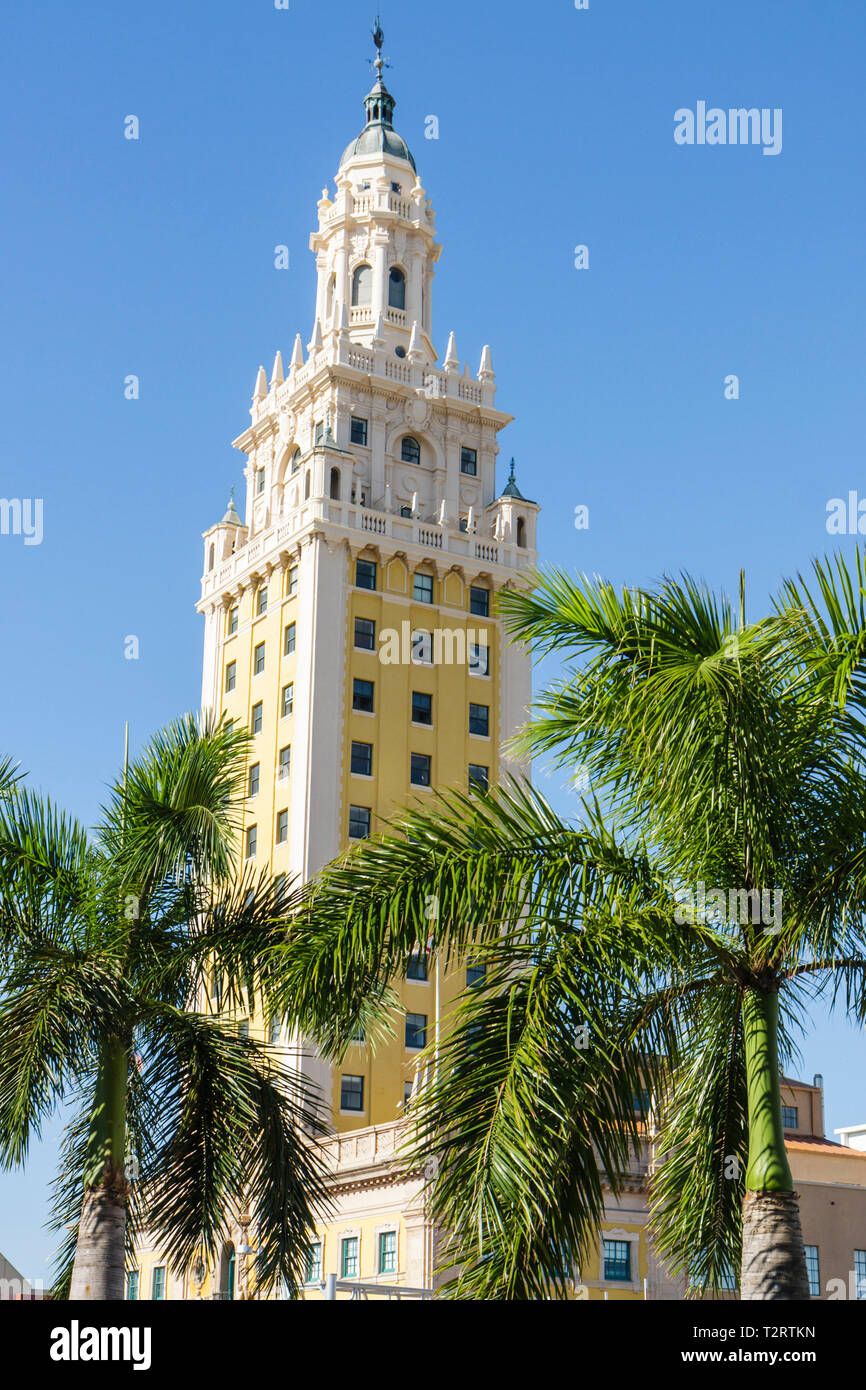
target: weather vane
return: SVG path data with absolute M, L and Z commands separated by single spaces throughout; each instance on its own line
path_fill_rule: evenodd
M 372 38 L 377 50 L 377 56 L 375 60 L 372 60 L 372 65 L 375 67 L 380 78 L 383 68 L 390 66 L 389 62 L 382 57 L 382 49 L 385 37 L 381 24 L 379 15 L 377 14 L 375 22 L 375 26 L 372 32 Z

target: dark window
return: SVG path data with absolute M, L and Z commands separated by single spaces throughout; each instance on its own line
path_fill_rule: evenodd
M 330 470 L 330 482 L 329 495 L 331 500 L 340 500 L 341 490 L 341 474 L 339 469 L 335 467 Z
M 489 707 L 478 704 L 470 703 L 469 710 L 469 733 L 480 736 L 489 736 Z
M 264 493 L 265 483 L 265 473 L 263 468 L 257 469 L 256 478 L 256 489 L 257 495 Z
M 631 1282 L 631 1242 L 612 1240 L 604 1240 L 603 1245 L 604 1271 L 604 1280 L 611 1282 Z
M 517 546 L 520 548 L 526 548 L 526 527 L 524 518 L 520 517 L 517 522 Z
M 295 653 L 296 649 L 296 623 L 291 623 L 285 628 L 284 645 L 284 655 L 290 655 Z
M 291 597 L 297 592 L 298 584 L 298 565 L 293 565 L 288 569 L 287 590 L 287 595 Z
M 419 629 L 412 632 L 412 661 L 420 664 L 432 664 L 433 650 L 433 641 L 431 632 Z
M 239 621 L 239 613 L 238 606 L 234 605 L 228 612 L 228 635 L 233 635 L 237 633 Z
M 266 585 L 260 587 L 257 594 L 257 603 L 256 607 L 257 615 L 261 615 L 267 612 L 268 604 L 268 588 Z
M 317 445 L 322 442 L 324 435 L 324 422 L 320 421 L 315 424 L 314 429 L 314 440 Z
M 469 763 L 468 772 L 469 791 L 477 791 L 486 792 L 488 788 L 489 776 L 489 769 L 487 766 Z
M 487 645 L 471 643 L 469 647 L 469 673 L 478 676 L 487 676 L 489 672 L 489 649 Z
M 390 269 L 389 280 L 389 306 L 397 309 L 404 310 L 405 306 L 406 282 L 404 273 L 397 267 Z
M 252 713 L 251 730 L 254 735 L 260 734 L 262 730 L 263 720 L 263 704 L 260 702 L 253 706 Z
M 355 678 L 353 682 L 353 709 L 357 711 L 374 713 L 374 682 Z
M 412 436 L 407 436 L 403 438 L 401 445 L 401 461 L 412 464 L 420 464 L 420 445 L 418 440 Z
M 308 1247 L 306 1260 L 305 1283 L 309 1284 L 320 1283 L 323 1277 L 322 1260 L 322 1243 L 315 1243 Z
M 366 446 L 368 441 L 368 422 L 365 418 L 351 417 L 350 438 L 352 444 Z
M 349 825 L 349 839 L 362 839 L 370 837 L 371 813 L 370 808 L 355 806 L 350 806 Z
M 470 589 L 470 610 L 473 615 L 487 617 L 489 616 L 490 608 L 490 593 L 488 589 L 480 586 L 472 586 Z
M 262 674 L 265 669 L 265 643 L 258 643 L 254 649 L 254 675 Z
M 249 796 L 255 796 L 259 793 L 260 775 L 260 763 L 255 763 L 249 768 L 248 793 Z
M 286 843 L 288 836 L 288 810 L 284 809 L 278 813 L 277 822 L 276 844 L 281 844 Z
M 341 1109 L 359 1112 L 364 1110 L 364 1077 L 355 1075 L 342 1075 L 341 1080 Z
M 391 191 L 396 194 L 400 194 L 402 191 L 402 187 L 400 183 L 394 182 L 392 180 L 391 187 Z
M 810 1296 L 815 1297 L 820 1297 L 821 1291 L 819 1265 L 819 1250 L 817 1245 L 805 1245 L 806 1264 Z
M 413 594 L 415 601 L 432 604 L 433 600 L 433 576 L 422 573 L 416 573 L 414 577 Z
M 460 465 L 462 473 L 472 476 L 477 476 L 477 450 L 465 446 L 461 448 L 461 458 Z
M 382 1274 L 397 1273 L 397 1231 L 379 1233 L 378 1272 Z
M 278 774 L 278 782 L 284 782 L 289 778 L 291 767 L 291 746 L 285 746 L 279 751 Z
M 353 741 L 351 747 L 351 772 L 357 775 L 372 776 L 372 744 Z
M 427 963 L 427 957 L 425 952 L 419 951 L 411 955 L 408 962 L 406 979 L 425 982 L 428 978 Z
M 248 827 L 246 841 L 246 857 L 249 859 L 255 858 L 257 851 L 257 825 Z
M 354 621 L 354 645 L 356 649 L 374 651 L 375 647 L 375 621 L 356 617 Z
M 425 693 L 412 691 L 412 721 L 419 724 L 432 725 L 432 695 Z
M 375 590 L 377 578 L 377 567 L 375 562 L 362 559 L 356 561 L 356 586 L 368 590 Z
M 407 1013 L 405 1023 L 405 1048 L 416 1049 L 423 1048 L 426 1043 L 427 1015 L 412 1013 Z
M 302 454 L 300 448 L 297 448 L 292 456 L 291 465 L 291 473 L 294 474 L 299 471 Z
M 372 298 L 372 283 L 373 279 L 372 270 L 369 265 L 360 265 L 353 271 L 352 286 L 352 307 L 369 306 Z
M 471 962 L 467 965 L 466 974 L 466 983 L 468 989 L 482 985 L 486 977 L 486 964 L 475 962 Z
M 431 776 L 431 758 L 427 755 L 412 753 L 411 758 L 411 771 L 410 780 L 413 785 L 430 786 Z
M 292 682 L 283 688 L 282 694 L 281 717 L 285 718 L 293 714 L 294 686 Z
M 400 509 L 400 514 L 401 518 L 411 518 L 413 514 L 411 506 L 406 505 L 402 505 Z
M 225 681 L 225 689 L 226 693 L 230 693 L 236 689 L 236 662 L 232 661 L 226 666 Z
M 784 1105 L 781 1107 L 782 1113 L 782 1122 L 784 1128 L 798 1128 L 798 1108 L 793 1106 Z
M 633 1100 L 633 1108 L 636 1114 L 644 1118 L 648 1116 L 650 1111 L 650 1095 L 648 1090 L 643 1089 L 634 1093 Z
M 137 1301 L 139 1298 L 139 1284 L 140 1278 L 138 1270 L 132 1270 L 127 1273 L 126 1297 L 128 1301 Z
M 341 1278 L 346 1279 L 354 1279 L 359 1277 L 359 1237 L 347 1237 L 341 1241 Z

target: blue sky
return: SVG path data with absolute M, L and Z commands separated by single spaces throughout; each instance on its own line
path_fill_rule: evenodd
M 862 0 L 688 6 L 668 0 L 592 0 L 584 13 L 571 0 L 381 3 L 397 126 L 413 150 L 445 244 L 434 287 L 434 340 L 443 355 L 450 329 L 475 371 L 483 343 L 492 343 L 501 406 L 518 417 L 503 438 L 503 463 L 514 453 L 522 491 L 543 503 L 539 543 L 544 561 L 638 585 L 682 567 L 732 591 L 745 565 L 752 617 L 783 577 L 832 545 L 854 546 L 825 532 L 827 499 L 866 488 L 863 465 L 864 361 L 862 69 L 866 21 Z M 134 743 L 199 700 L 201 531 L 221 515 L 243 459 L 229 444 L 244 427 L 257 367 L 312 331 L 314 205 L 363 119 L 373 5 L 346 0 L 294 0 L 285 12 L 268 0 L 154 0 L 139 6 L 50 0 L 8 11 L 0 67 L 4 104 L 3 417 L 18 424 L 0 453 L 0 496 L 44 499 L 44 542 L 0 535 L 1 748 L 19 759 L 35 783 L 90 824 L 122 755 L 124 720 Z M 0 1177 L 0 1249 L 31 1278 L 47 1272 L 44 1193 L 57 1149 L 53 1127 L 25 1173 Z M 843 1021 L 820 1018 L 804 1043 L 801 1074 L 825 1073 L 828 1127 L 866 1120 L 866 1046 Z M 773 158 L 754 147 L 679 147 L 673 140 L 675 110 L 707 104 L 783 109 L 783 151 Z M 290 246 L 291 270 L 274 270 L 275 245 Z M 140 661 L 124 660 L 124 637 L 139 636 Z M 139 116 L 140 140 L 123 139 L 124 117 Z M 590 530 L 574 530 L 574 507 L 590 507 Z M 127 375 L 140 376 L 140 400 L 123 398 Z M 575 245 L 589 246 L 589 270 L 574 269 Z M 740 399 L 725 400 L 724 378 L 739 376 Z M 425 140 L 425 116 L 439 116 L 439 140 Z

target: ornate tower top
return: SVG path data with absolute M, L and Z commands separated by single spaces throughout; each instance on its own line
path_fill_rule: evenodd
M 360 136 L 348 146 L 342 157 L 341 167 L 352 157 L 381 153 L 407 161 L 415 171 L 415 161 L 404 140 L 394 131 L 393 120 L 396 101 L 385 85 L 381 75 L 387 61 L 382 56 L 384 33 L 377 17 L 372 36 L 377 52 L 373 65 L 376 70 L 376 81 L 364 100 L 366 115 L 366 126 Z

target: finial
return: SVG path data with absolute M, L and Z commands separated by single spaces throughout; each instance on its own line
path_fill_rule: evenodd
M 512 456 L 510 466 L 510 472 L 508 482 L 512 484 L 516 481 L 515 476 L 515 460 Z
M 375 60 L 373 60 L 373 65 L 376 70 L 378 79 L 381 80 L 382 70 L 390 64 L 383 58 L 382 49 L 385 38 L 378 13 L 377 13 L 375 24 L 372 34 L 373 41 L 377 51 L 377 55 Z

